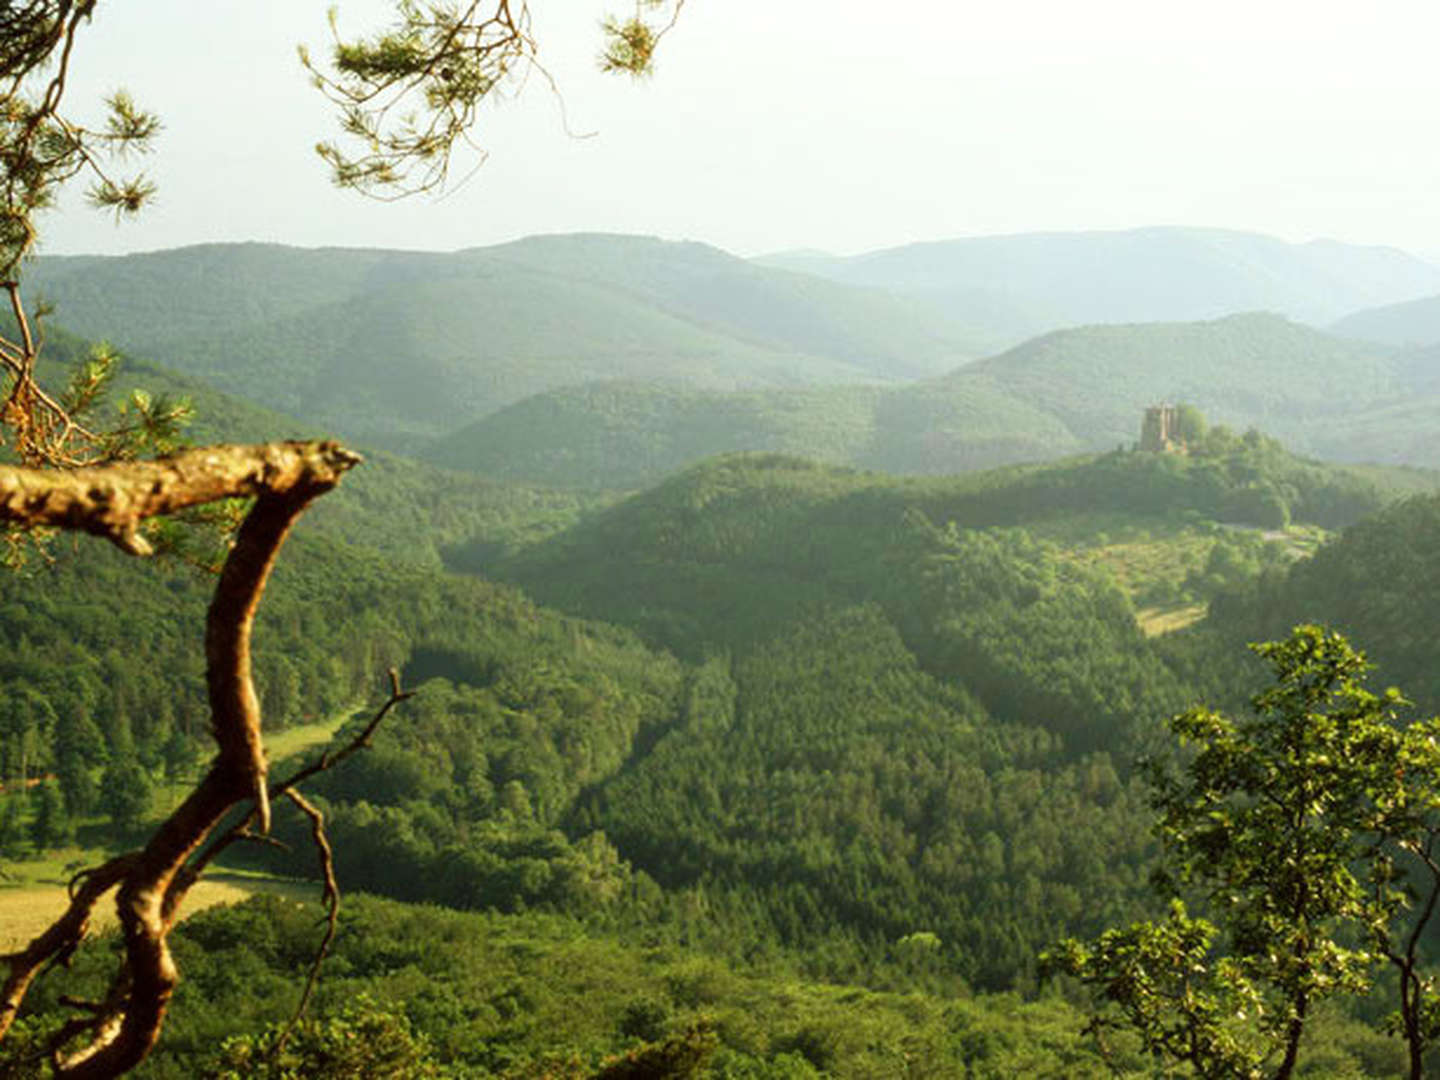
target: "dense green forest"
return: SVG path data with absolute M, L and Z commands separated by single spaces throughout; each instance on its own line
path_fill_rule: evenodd
M 282 1063 L 306 1077 L 373 1075 L 378 1060 L 386 1076 L 489 1076 L 523 1080 L 701 1075 L 732 1080 L 812 1080 L 827 1076 L 866 1077 L 1082 1078 L 1154 1076 L 1150 1063 L 1134 1046 L 1118 1045 L 1108 1063 L 1079 1032 L 1084 1013 L 1056 996 L 1031 1001 L 1012 994 L 973 998 L 939 973 L 922 934 L 896 947 L 902 990 L 869 989 L 813 981 L 779 963 L 738 965 L 661 938 L 625 943 L 566 916 L 461 913 L 358 896 L 347 903 L 318 1004 L 319 1017 L 293 1040 Z M 195 916 L 176 931 L 176 951 L 187 975 L 177 994 L 174 1019 L 157 1054 L 135 1075 L 160 1080 L 198 1077 L 269 1076 L 257 1063 L 292 1009 L 313 948 L 314 922 L 311 910 L 264 897 L 239 907 Z M 1402 1074 L 1403 1054 L 1398 1044 L 1334 1012 L 1326 1017 L 1302 1058 L 1305 1076 L 1353 1080 Z M 78 960 L 74 979 L 81 987 L 101 980 L 100 957 L 86 952 Z M 45 985 L 39 1015 L 53 1012 L 55 988 Z M 27 1025 L 32 1040 L 43 1033 L 43 1021 Z
M 713 458 L 638 494 L 580 494 L 513 485 L 382 453 L 315 509 L 288 547 L 260 613 L 255 671 L 270 732 L 336 720 L 340 742 L 359 730 L 390 666 L 418 693 L 379 729 L 372 747 L 310 788 L 328 821 L 347 912 L 311 1024 L 288 1053 L 325 1055 L 352 1030 L 395 1055 L 395 1075 L 586 1076 L 668 1060 L 712 1076 L 1105 1075 L 1076 986 L 1042 979 L 1038 954 L 1064 936 L 1089 936 L 1147 913 L 1156 848 L 1137 754 L 1169 755 L 1163 720 L 1200 700 L 1229 705 L 1256 677 L 1243 643 L 1322 617 L 1345 629 L 1427 709 L 1440 692 L 1424 661 L 1433 634 L 1412 616 L 1436 570 L 1437 478 L 1423 471 L 1332 466 L 1297 457 L 1263 434 L 1208 426 L 1194 414 L 1187 454 L 1116 452 L 955 476 L 906 479 L 769 453 Z M 1 581 L 0 857 L 17 867 L 121 842 L 143 830 L 208 754 L 199 630 L 212 579 L 184 562 L 137 563 L 98 541 L 61 540 Z M 291 1003 L 314 944 L 315 909 L 260 897 L 185 924 L 176 1020 L 147 1076 L 243 1074 Z M 1374 1012 L 1327 1011 L 1305 1050 L 1314 1076 L 1390 1075 L 1403 1069 L 1403 1046 L 1373 1030 Z M 122 385 L 193 398 L 206 439 L 302 427 L 152 364 L 131 364 Z M 282 811 L 275 830 L 289 851 L 255 848 L 226 859 L 229 871 L 313 879 L 305 818 Z M 103 938 L 27 1007 L 27 1039 L 55 1022 L 55 994 L 82 991 L 109 945 Z M 1146 611 L 1209 612 L 1188 630 L 1147 636 Z M 1115 1050 L 1121 1074 L 1149 1075 L 1144 1056 L 1123 1040 Z M 54 331 L 55 360 L 74 359 L 85 345 Z
M 1314 555 L 1285 572 L 1263 574 L 1247 588 L 1224 593 L 1211 604 L 1208 618 L 1176 645 L 1178 659 L 1191 673 L 1192 680 L 1205 680 L 1210 658 L 1233 650 L 1238 643 L 1279 637 L 1297 623 L 1322 621 L 1339 629 L 1365 649 L 1377 667 L 1377 680 L 1403 688 L 1421 713 L 1440 712 L 1440 675 L 1433 664 L 1434 630 L 1428 615 L 1440 600 L 1440 567 L 1434 555 L 1434 538 L 1440 525 L 1440 502 L 1433 497 L 1414 497 L 1392 505 L 1354 525 Z M 1217 682 L 1206 689 L 1218 701 L 1223 689 Z

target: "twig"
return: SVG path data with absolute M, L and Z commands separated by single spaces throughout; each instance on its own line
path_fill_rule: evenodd
M 362 749 L 368 748 L 378 726 L 396 705 L 414 696 L 415 692 L 402 690 L 398 669 L 390 668 L 388 673 L 391 689 L 390 694 L 366 725 L 347 745 L 333 755 L 327 750 L 316 760 L 280 782 L 268 784 L 268 792 L 271 800 L 286 794 L 311 777 L 332 768 Z M 218 855 L 236 842 L 244 840 L 262 840 L 250 830 L 256 818 L 253 809 L 218 837 L 186 867 L 185 872 L 192 880 L 183 887 L 188 888 Z
M 271 792 L 276 795 L 282 794 L 314 775 L 332 768 L 358 751 L 369 747 L 374 733 L 385 717 L 393 707 L 414 696 L 415 692 L 402 690 L 398 669 L 391 667 L 388 671 L 391 688 L 391 693 L 362 731 L 348 744 L 332 756 L 328 750 L 322 753 L 319 759 L 298 771 L 280 784 L 271 786 Z
M 271 1051 L 272 1060 L 277 1060 L 308 1007 L 323 963 L 337 931 L 340 900 L 340 893 L 334 870 L 333 851 L 327 836 L 322 813 L 294 788 L 289 788 L 283 793 L 310 819 L 312 838 L 316 848 L 323 880 L 322 903 L 327 906 L 326 929 L 308 973 L 301 997 L 289 1022 L 277 1039 Z

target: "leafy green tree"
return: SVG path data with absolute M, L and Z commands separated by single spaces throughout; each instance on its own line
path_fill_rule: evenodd
M 1188 445 L 1199 445 L 1203 439 L 1208 429 L 1208 424 L 1202 412 L 1195 406 L 1182 403 L 1177 406 L 1177 432 L 1181 440 Z
M 27 831 L 25 825 L 27 797 L 23 794 L 10 794 L 0 799 L 0 854 L 8 858 L 21 858 L 27 853 Z
M 1132 1027 L 1153 1054 L 1189 1064 L 1200 1076 L 1294 1076 L 1306 1027 L 1321 1000 L 1367 991 L 1380 961 L 1388 959 L 1402 979 L 1402 1014 L 1394 1022 L 1409 1044 L 1412 1077 L 1422 1076 L 1422 1056 L 1434 1036 L 1435 1003 L 1417 962 L 1416 945 L 1439 896 L 1433 853 L 1440 799 L 1440 720 L 1400 726 L 1395 711 L 1404 701 L 1393 688 L 1377 696 L 1362 685 L 1368 662 L 1339 634 L 1307 624 L 1284 640 L 1253 647 L 1271 665 L 1275 684 L 1253 697 L 1253 715 L 1234 719 L 1200 707 L 1173 718 L 1170 730 L 1199 749 L 1178 777 L 1157 769 L 1153 777 L 1158 833 L 1168 857 L 1158 884 L 1173 896 L 1168 918 L 1107 932 L 1091 945 L 1069 939 L 1049 959 L 1053 966 L 1099 989 L 1103 1001 L 1092 1028 Z M 1185 890 L 1199 898 L 1215 921 L 1190 917 L 1179 896 Z M 1430 886 L 1422 895 L 1406 879 L 1408 870 Z
M 46 782 L 38 788 L 36 815 L 31 827 L 32 842 L 37 852 L 63 846 L 73 837 L 73 825 L 66 810 L 64 795 L 56 783 Z
M 56 771 L 69 814 L 75 818 L 89 813 L 96 805 L 98 794 L 91 768 L 106 762 L 108 755 L 108 748 L 98 728 L 84 709 L 64 712 L 58 719 L 55 739 Z
M 140 824 L 150 808 L 153 791 L 153 784 L 149 775 L 137 758 L 131 754 L 118 757 L 107 766 L 102 778 L 99 805 L 101 810 L 108 814 L 117 828 L 127 831 L 132 830 Z

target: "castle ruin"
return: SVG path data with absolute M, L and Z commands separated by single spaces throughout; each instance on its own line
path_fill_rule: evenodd
M 1160 453 L 1170 453 L 1184 451 L 1184 442 L 1179 433 L 1179 423 L 1178 406 L 1166 403 L 1148 407 L 1145 411 L 1142 427 L 1139 450 Z

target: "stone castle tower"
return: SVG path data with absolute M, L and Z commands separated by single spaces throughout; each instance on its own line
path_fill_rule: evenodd
M 1146 409 L 1142 425 L 1140 447 L 1141 451 L 1160 452 L 1173 452 L 1183 448 L 1183 442 L 1179 435 L 1178 409 L 1175 405 L 1167 403 L 1151 406 Z

